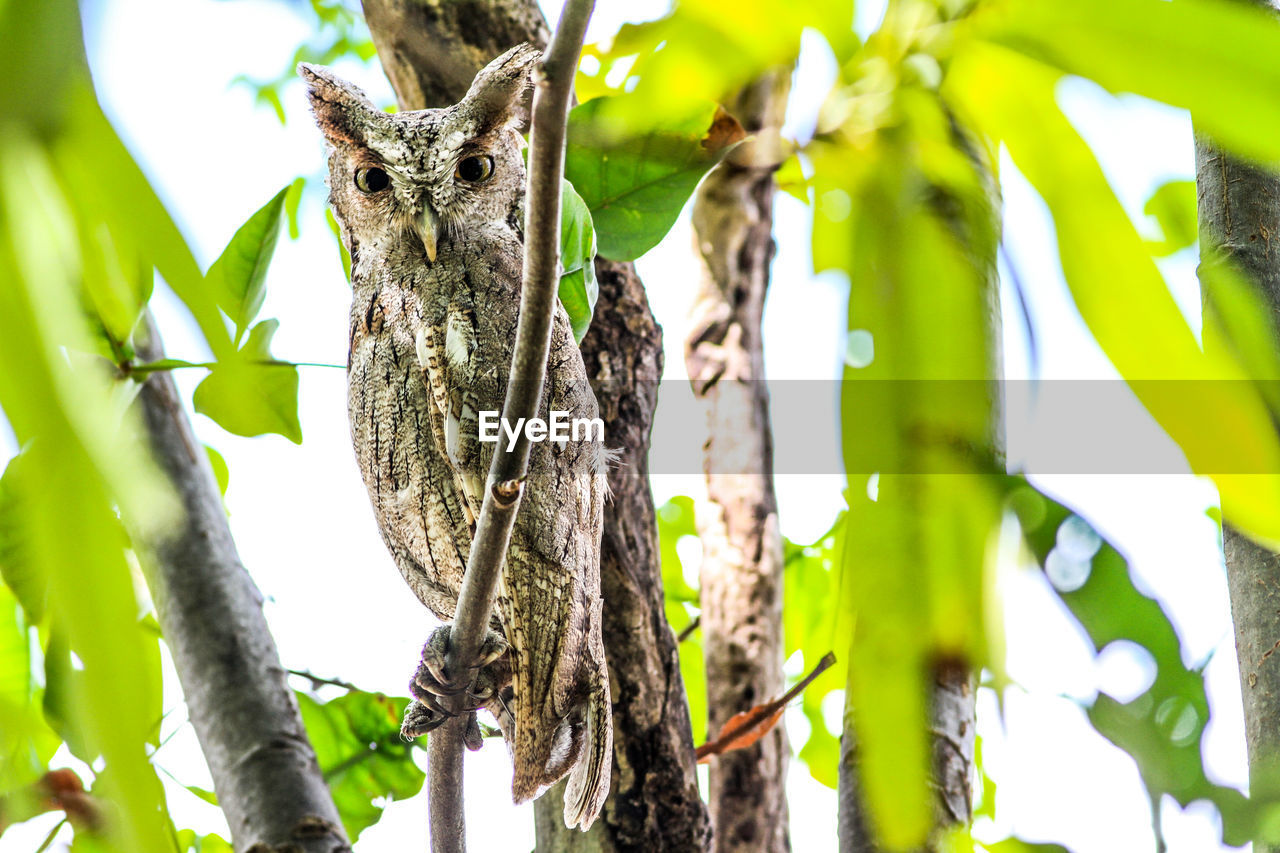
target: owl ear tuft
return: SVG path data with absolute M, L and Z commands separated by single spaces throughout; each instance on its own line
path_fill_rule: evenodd
M 296 70 L 306 84 L 313 114 L 319 128 L 331 145 L 365 145 L 378 110 L 365 94 L 356 86 L 338 77 L 328 68 L 307 63 L 299 63 Z
M 543 52 L 526 42 L 512 48 L 492 61 L 478 73 L 460 105 L 471 111 L 482 132 L 509 125 L 527 126 L 533 69 L 542 60 Z

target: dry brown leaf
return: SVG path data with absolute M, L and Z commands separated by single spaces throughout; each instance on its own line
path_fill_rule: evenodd
M 752 745 L 773 728 L 780 719 L 788 703 L 798 696 L 824 671 L 836 662 L 834 653 L 828 652 L 819 662 L 812 671 L 779 698 L 733 715 L 722 727 L 717 738 L 696 748 L 696 756 L 699 763 L 706 763 L 713 756 Z

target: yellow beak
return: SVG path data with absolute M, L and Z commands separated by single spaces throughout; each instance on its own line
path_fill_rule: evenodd
M 418 232 L 424 246 L 429 261 L 434 263 L 437 256 L 437 237 L 439 224 L 437 216 L 431 206 L 424 206 L 423 213 L 416 223 Z

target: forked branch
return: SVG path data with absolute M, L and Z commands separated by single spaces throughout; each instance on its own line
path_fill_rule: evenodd
M 522 297 L 510 375 L 503 408 L 503 420 L 509 424 L 536 417 L 543 387 L 560 271 L 560 207 L 567 117 L 572 93 L 572 83 L 594 0 L 568 0 L 545 56 L 535 71 L 526 198 Z M 522 431 L 513 446 L 496 445 L 450 635 L 445 671 L 455 678 L 460 673 L 470 673 L 489 622 L 495 591 L 520 503 L 531 450 L 529 438 Z M 462 802 L 462 734 L 466 724 L 465 692 L 449 699 L 448 709 L 457 714 L 429 736 L 429 811 L 432 848 L 435 853 L 461 853 L 466 849 Z

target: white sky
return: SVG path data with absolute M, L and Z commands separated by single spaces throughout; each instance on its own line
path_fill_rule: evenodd
M 322 148 L 297 84 L 286 92 L 287 127 L 230 80 L 238 74 L 267 79 L 283 70 L 309 25 L 284 3 L 243 0 L 119 0 L 89 3 L 85 13 L 90 61 L 107 112 L 181 223 L 203 267 L 213 260 L 244 218 L 299 174 L 309 177 L 300 241 L 281 239 L 261 316 L 281 318 L 275 353 L 296 360 L 345 364 L 349 295 L 322 212 Z M 407 590 L 380 542 L 349 444 L 342 370 L 303 368 L 299 409 L 306 442 L 299 448 L 280 438 L 239 439 L 197 415 L 196 432 L 226 456 L 232 473 L 227 499 L 241 556 L 268 598 L 267 611 L 285 665 L 354 681 L 365 688 L 402 694 L 433 621 Z M 981 692 L 979 711 L 989 773 L 997 780 L 999 827 L 978 827 L 992 841 L 1011 829 L 1030 839 L 1059 841 L 1080 853 L 1154 850 L 1148 807 L 1132 760 L 1093 733 L 1079 705 L 1100 689 L 1133 696 L 1151 680 L 1150 662 L 1118 648 L 1095 664 L 1085 639 L 1035 574 L 1011 570 L 1005 590 L 1009 673 L 1023 688 L 1009 691 L 1002 725 L 990 690 Z M 1217 500 L 1212 487 L 1189 476 L 1044 476 L 1040 484 L 1082 511 L 1124 550 L 1140 580 L 1173 614 L 1191 663 L 1215 654 L 1207 669 L 1213 713 L 1204 756 L 1213 779 L 1242 786 L 1246 778 L 1241 712 L 1225 585 L 1214 527 L 1203 511 Z M 769 377 L 826 379 L 838 376 L 846 314 L 843 285 L 810 274 L 807 209 L 780 193 L 777 214 L 778 251 L 764 327 Z M 1131 98 L 1115 100 L 1085 82 L 1063 88 L 1062 105 L 1095 148 L 1127 209 L 1136 214 L 1154 187 L 1170 178 L 1193 176 L 1190 124 L 1184 113 Z M 1052 228 L 1037 197 L 1005 162 L 1007 243 L 1030 293 L 1040 352 L 1040 376 L 1048 378 L 1112 378 L 1116 374 L 1084 329 L 1060 279 Z M 529 850 L 533 845 L 531 808 L 508 805 L 510 766 L 504 750 L 491 745 L 467 760 L 468 835 L 473 850 Z M 686 216 L 664 243 L 639 262 L 655 311 L 666 332 L 666 376 L 682 378 L 684 318 L 696 275 Z M 841 477 L 784 475 L 777 482 L 782 531 L 796 541 L 810 541 L 826 530 L 840 505 Z M 835 797 L 795 761 L 789 779 L 794 850 L 835 851 Z M 425 797 L 391 805 L 383 821 L 363 834 L 358 851 L 426 849 Z M 788 128 L 803 133 L 833 76 L 832 63 L 818 39 L 808 39 Z M 1167 802 L 1162 816 L 1170 851 L 1217 851 L 1217 829 L 1206 808 L 1183 811 Z M 179 709 L 164 730 L 179 732 L 159 754 L 159 763 L 184 783 L 212 787 L 193 735 Z M 172 357 L 200 359 L 199 337 L 171 296 L 159 293 L 153 302 Z M 605 38 L 624 20 L 654 18 L 666 10 L 662 0 L 635 0 L 626 4 L 599 4 L 588 40 Z M 169 802 L 178 826 L 226 833 L 220 813 L 173 783 Z M 1006 375 L 1030 377 L 1023 325 L 1006 284 L 1004 298 Z M 1192 257 L 1165 265 L 1182 309 L 1198 329 L 1199 302 Z M 2 853 L 32 850 L 57 819 L 48 817 L 8 831 L 0 841 Z M 379 69 L 346 64 L 339 69 L 384 103 L 392 97 Z M 700 475 L 655 477 L 655 500 L 701 490 Z M 795 747 L 804 742 L 808 725 L 798 711 L 785 718 Z M 882 4 L 859 4 L 860 30 L 875 26 Z M 661 420 L 655 440 L 677 440 L 685 425 Z M 188 395 L 201 376 L 179 370 L 178 381 Z M 0 460 L 14 452 L 5 432 Z

